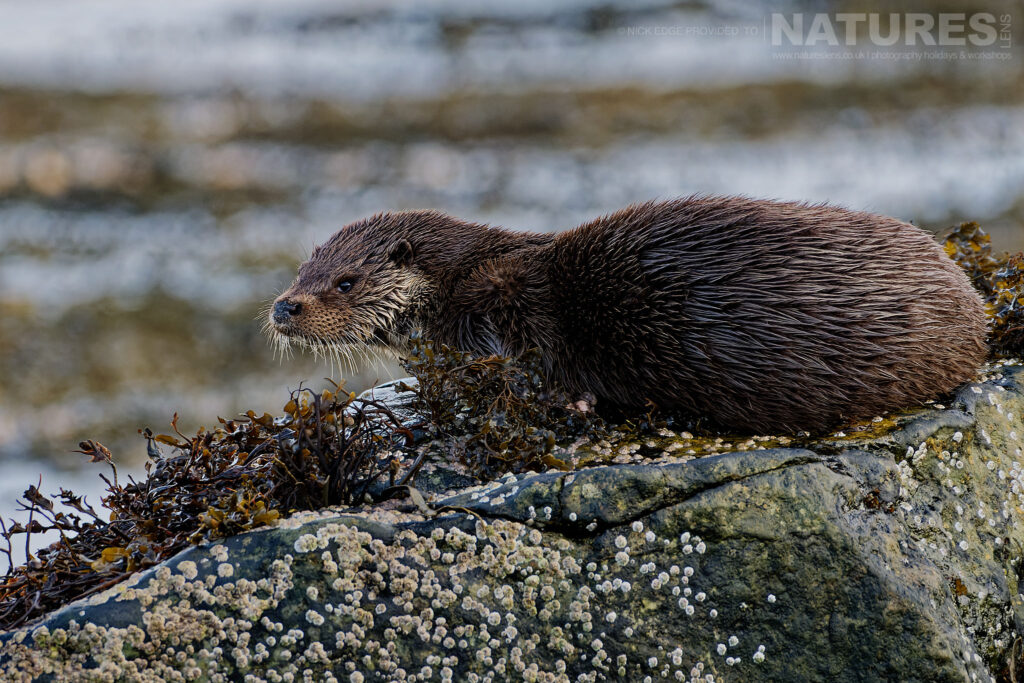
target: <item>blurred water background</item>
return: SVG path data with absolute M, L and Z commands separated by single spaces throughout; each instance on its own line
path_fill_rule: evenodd
M 290 281 L 296 265 L 315 245 L 348 221 L 384 209 L 434 207 L 475 220 L 532 230 L 561 229 L 635 201 L 704 192 L 833 202 L 897 216 L 936 231 L 963 220 L 979 220 L 1000 249 L 1024 249 L 1024 62 L 1016 44 L 944 61 L 874 54 L 846 60 L 819 48 L 816 58 L 797 58 L 765 41 L 768 12 L 871 11 L 858 1 L 745 3 L 738 0 L 568 0 L 487 4 L 468 0 L 329 2 L 318 0 L 179 0 L 169 4 L 130 0 L 39 0 L 0 3 L 0 515 L 11 515 L 15 497 L 42 472 L 45 492 L 71 486 L 98 502 L 97 467 L 71 451 L 80 439 L 95 438 L 110 446 L 123 472 L 138 472 L 145 453 L 139 427 L 165 431 L 173 413 L 180 413 L 183 432 L 248 409 L 277 412 L 301 380 L 318 387 L 331 369 L 302 355 L 279 363 L 259 331 L 258 310 Z M 1024 21 L 1018 5 L 938 2 L 930 10 L 1013 12 L 1012 22 Z M 356 391 L 391 375 L 386 367 L 347 378 Z

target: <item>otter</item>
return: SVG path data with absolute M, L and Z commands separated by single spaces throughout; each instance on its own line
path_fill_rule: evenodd
M 695 195 L 684 199 L 636 204 L 558 234 L 520 232 L 464 221 L 434 210 L 382 213 L 343 227 L 299 266 L 297 279 L 272 305 L 267 324 L 282 343 L 294 340 L 318 350 L 354 346 L 403 353 L 414 329 L 433 340 L 473 353 L 514 355 L 539 347 L 549 379 L 572 392 L 593 394 L 600 402 L 631 409 L 648 403 L 708 419 L 720 428 L 746 433 L 815 432 L 920 403 L 944 394 L 970 379 L 986 358 L 986 318 L 981 300 L 962 271 L 924 230 L 893 218 L 830 205 Z

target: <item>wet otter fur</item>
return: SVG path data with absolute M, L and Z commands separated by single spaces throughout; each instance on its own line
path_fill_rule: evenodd
M 320 351 L 350 345 L 388 348 L 399 355 L 416 327 L 428 338 L 474 353 L 517 354 L 535 346 L 541 350 L 549 377 L 573 392 L 592 392 L 600 401 L 629 408 L 647 402 L 705 417 L 722 428 L 757 433 L 816 431 L 930 400 L 969 380 L 986 357 L 986 321 L 981 300 L 965 276 L 925 231 L 892 218 L 832 206 L 700 195 L 680 200 L 637 204 L 559 234 L 516 232 L 463 221 L 436 211 L 385 213 L 343 227 L 300 266 L 296 282 L 274 302 L 268 321 L 281 341 L 298 340 Z

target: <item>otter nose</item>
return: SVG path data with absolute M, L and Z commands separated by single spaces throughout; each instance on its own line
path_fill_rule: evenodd
M 302 303 L 285 299 L 275 302 L 273 309 L 273 322 L 281 324 L 287 323 L 291 317 L 299 314 L 302 309 Z

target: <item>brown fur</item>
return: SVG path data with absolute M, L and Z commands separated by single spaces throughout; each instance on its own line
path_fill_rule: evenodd
M 935 397 L 970 379 L 987 354 L 982 303 L 961 271 L 923 230 L 891 218 L 824 205 L 772 202 L 733 197 L 694 197 L 675 201 L 638 204 L 556 235 L 513 232 L 465 222 L 435 211 L 386 213 L 346 226 L 315 251 L 279 301 L 304 303 L 300 314 L 278 316 L 274 323 L 280 335 L 330 344 L 385 344 L 400 353 L 411 330 L 422 327 L 424 336 L 471 352 L 515 354 L 539 346 L 551 378 L 574 392 L 590 391 L 604 402 L 639 407 L 648 399 L 665 408 L 683 409 L 730 428 L 761 433 L 824 429 L 844 420 L 866 418 Z M 353 279 L 352 291 L 341 295 L 334 286 L 345 277 Z

